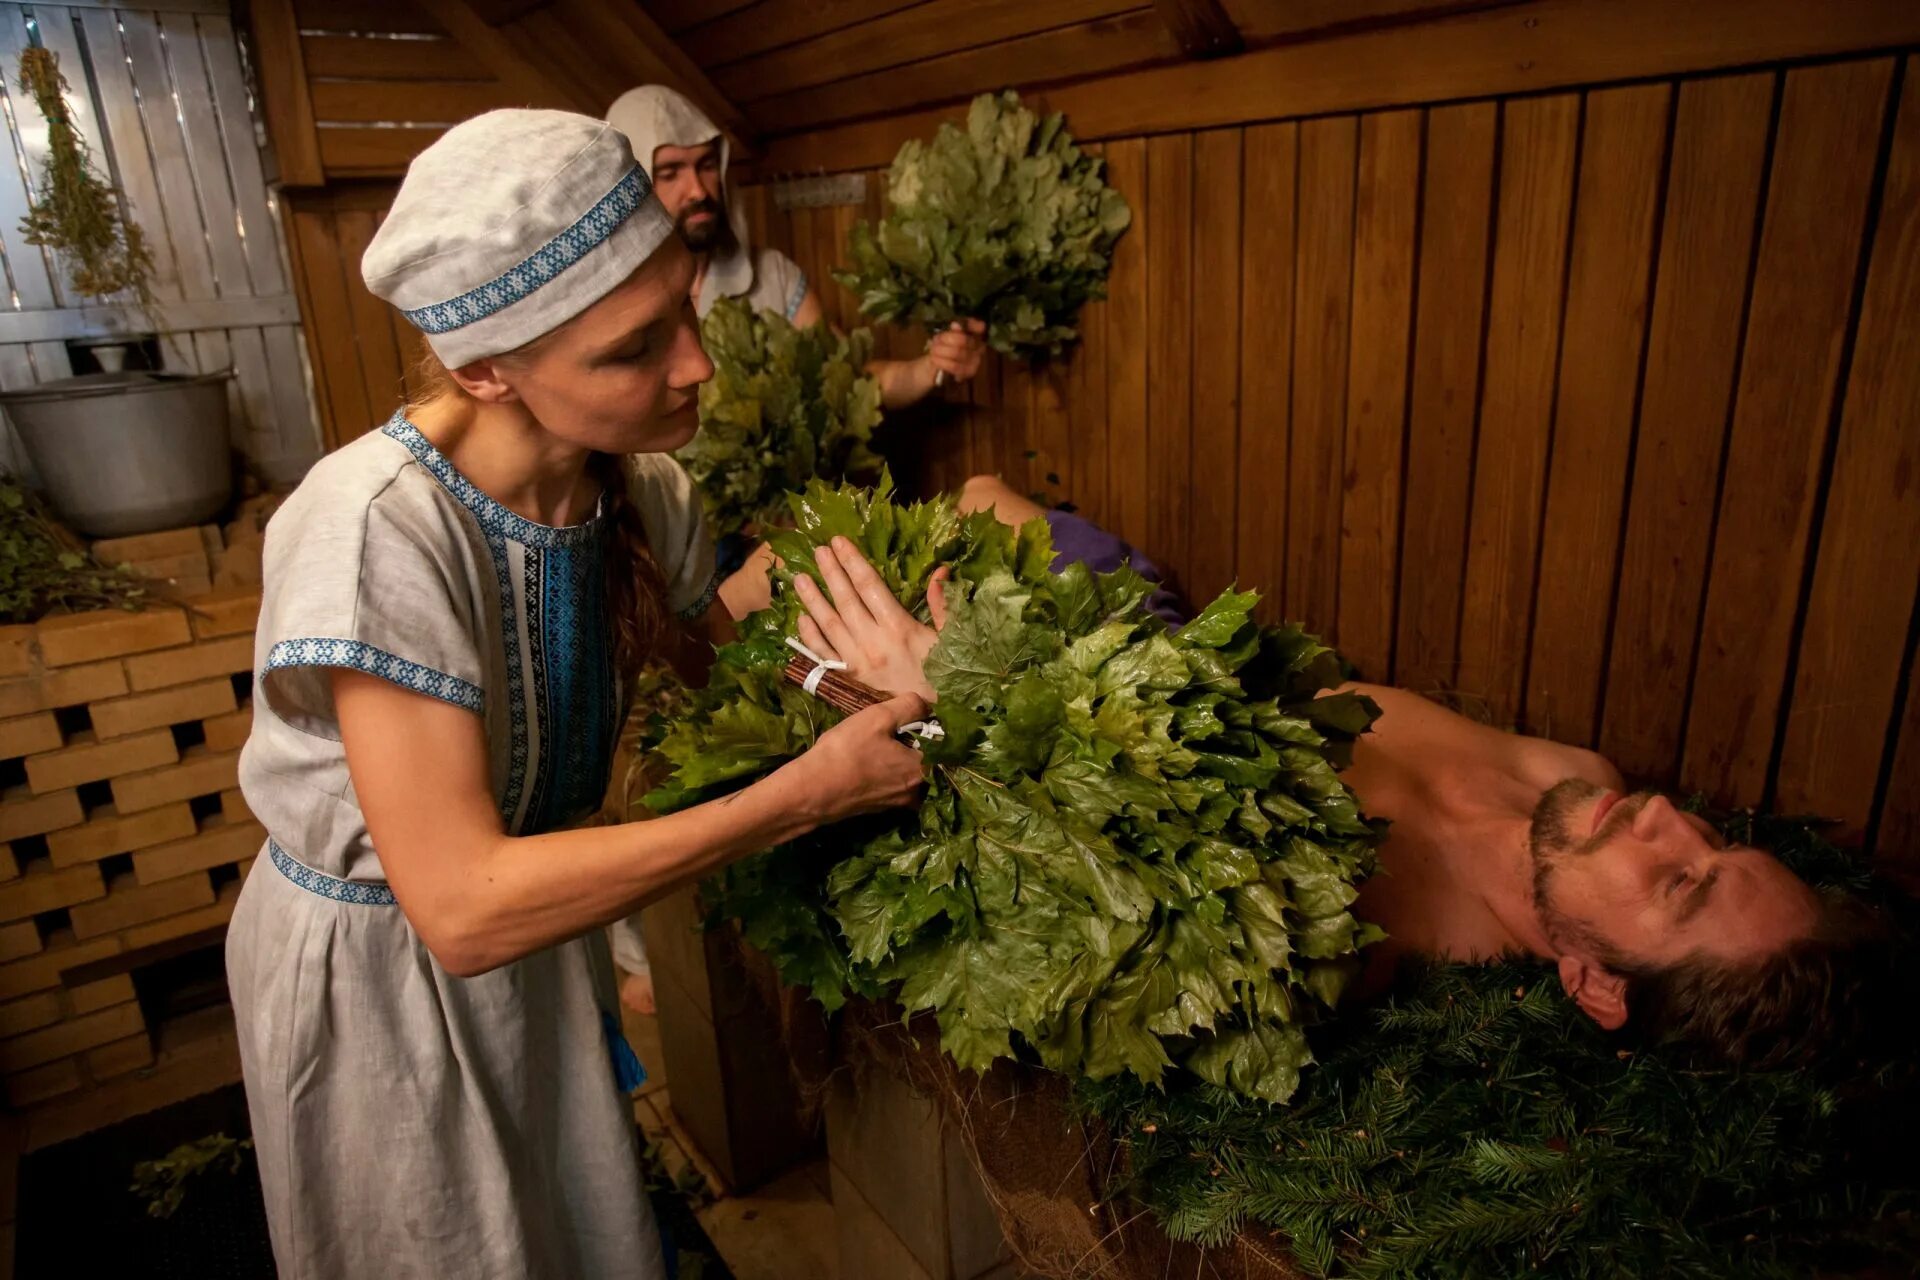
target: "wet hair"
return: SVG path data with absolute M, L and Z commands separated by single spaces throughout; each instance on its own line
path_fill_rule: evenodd
M 606 606 L 612 630 L 615 669 L 631 680 L 656 649 L 667 628 L 666 582 L 651 552 L 643 519 L 631 496 L 626 463 L 621 456 L 596 451 L 589 456 L 588 470 L 602 485 L 601 512 L 610 525 L 612 535 L 605 545 Z M 430 349 L 417 362 L 406 407 L 410 412 L 446 396 L 467 396 Z M 536 353 L 545 336 L 508 354 L 510 359 Z
M 1848 1063 L 1886 1049 L 1880 1042 L 1903 1020 L 1896 931 L 1884 912 L 1846 892 L 1822 890 L 1818 917 L 1811 933 L 1757 960 L 1731 962 L 1695 955 L 1661 968 L 1646 967 L 1616 956 L 1606 964 L 1626 978 L 1629 1027 L 1653 1042 L 1682 1048 L 1717 1064 L 1752 1069 L 1811 1068 Z

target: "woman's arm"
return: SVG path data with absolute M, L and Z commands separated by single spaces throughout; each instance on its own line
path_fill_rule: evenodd
M 442 966 L 459 977 L 476 975 L 611 922 L 741 856 L 790 840 L 820 825 L 913 801 L 922 781 L 920 756 L 893 736 L 895 728 L 927 714 L 925 702 L 910 695 L 864 711 L 826 732 L 809 752 L 731 796 L 656 820 L 522 837 L 508 836 L 493 798 L 482 720 L 470 712 L 357 672 L 339 669 L 331 674 L 338 718 L 354 790 L 391 886 L 409 921 Z
M 984 358 L 986 325 L 980 320 L 967 320 L 933 336 L 924 355 L 910 360 L 872 359 L 863 370 L 879 383 L 883 407 L 898 410 L 920 402 L 934 390 L 940 373 L 950 381 L 965 382 L 977 375 Z M 816 292 L 810 287 L 794 317 L 794 323 L 803 329 L 824 319 L 824 311 Z

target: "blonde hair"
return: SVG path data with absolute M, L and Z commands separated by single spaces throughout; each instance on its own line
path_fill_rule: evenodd
M 645 524 L 630 492 L 626 467 L 620 455 L 596 451 L 589 455 L 588 470 L 601 484 L 604 514 L 613 531 L 604 551 L 607 612 L 613 628 L 615 667 L 624 677 L 633 678 L 657 647 L 667 630 L 666 580 L 650 550 Z M 405 406 L 410 414 L 448 396 L 469 398 L 430 349 L 424 351 L 416 364 Z M 508 354 L 509 359 L 535 353 L 540 339 Z

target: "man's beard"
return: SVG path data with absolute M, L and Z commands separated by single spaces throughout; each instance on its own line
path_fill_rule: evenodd
M 1646 796 L 1622 799 L 1603 819 L 1601 828 L 1589 834 L 1578 832 L 1573 816 L 1606 793 L 1604 788 L 1581 779 L 1568 778 L 1547 789 L 1537 802 L 1529 827 L 1529 847 L 1532 863 L 1532 895 L 1534 906 L 1549 939 L 1562 948 L 1577 945 L 1603 958 L 1613 955 L 1612 949 L 1586 926 L 1574 920 L 1555 903 L 1553 889 L 1556 872 L 1567 860 L 1586 856 L 1606 840 L 1643 805 Z
M 1532 894 L 1534 907 L 1551 942 L 1561 947 L 1594 941 L 1587 930 L 1568 917 L 1553 901 L 1553 879 L 1563 859 L 1583 853 L 1585 841 L 1575 833 L 1573 814 L 1595 798 L 1603 789 L 1581 779 L 1568 778 L 1548 789 L 1536 804 L 1529 830 L 1529 847 L 1532 863 Z
M 687 248 L 696 253 L 724 253 L 733 247 L 735 240 L 724 205 L 717 199 L 705 198 L 694 202 L 683 209 L 675 225 Z M 702 212 L 714 215 L 708 222 L 698 228 L 690 226 L 691 219 Z

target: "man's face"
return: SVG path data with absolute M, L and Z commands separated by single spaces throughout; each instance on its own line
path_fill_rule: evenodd
M 717 139 L 696 147 L 660 146 L 653 152 L 653 182 L 657 194 L 688 248 L 699 254 L 723 247 L 730 236 L 722 194 L 723 173 L 720 158 L 720 143 Z
M 1756 959 L 1809 934 L 1817 918 L 1815 893 L 1772 856 L 1748 847 L 1726 845 L 1707 822 L 1676 809 L 1667 798 L 1651 791 L 1627 795 L 1571 778 L 1548 790 L 1535 809 L 1532 831 L 1536 905 L 1552 943 L 1563 952 L 1581 951 L 1604 963 L 1611 959 L 1658 969 L 1696 955 L 1733 963 Z

